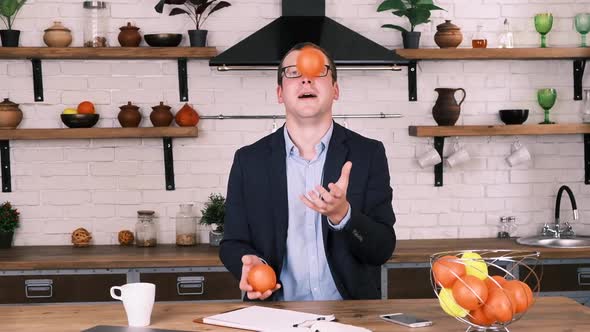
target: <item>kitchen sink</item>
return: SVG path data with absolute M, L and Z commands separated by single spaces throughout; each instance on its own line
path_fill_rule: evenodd
M 590 248 L 590 237 L 583 236 L 579 236 L 564 238 L 558 238 L 542 236 L 533 236 L 531 237 L 518 238 L 516 242 L 523 245 L 536 246 L 554 248 Z

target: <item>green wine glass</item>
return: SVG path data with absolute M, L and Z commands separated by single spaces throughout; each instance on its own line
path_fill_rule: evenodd
M 537 90 L 537 99 L 539 104 L 544 110 L 544 121 L 539 124 L 554 124 L 554 122 L 551 122 L 549 118 L 549 111 L 554 105 L 556 101 L 557 94 L 556 89 L 550 88 L 546 88 Z
M 575 27 L 577 31 L 581 34 L 581 43 L 580 47 L 587 47 L 586 38 L 586 34 L 590 32 L 590 13 L 580 13 L 575 16 Z
M 547 48 L 546 41 L 546 34 L 550 32 L 553 22 L 553 17 L 551 13 L 543 13 L 541 14 L 536 14 L 534 18 L 535 28 L 537 32 L 541 34 L 541 48 Z

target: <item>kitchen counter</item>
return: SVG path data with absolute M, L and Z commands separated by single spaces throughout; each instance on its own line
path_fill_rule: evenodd
M 86 269 L 99 268 L 139 268 L 162 267 L 190 267 L 223 266 L 218 256 L 218 248 L 205 244 L 192 247 L 181 247 L 171 244 L 161 244 L 156 247 L 150 248 L 126 247 L 114 245 L 98 245 L 85 248 L 75 248 L 71 246 L 20 246 L 9 249 L 0 249 L 0 270 Z M 388 263 L 405 263 L 409 262 L 420 263 L 428 262 L 431 254 L 442 251 L 473 249 L 496 249 L 529 250 L 541 251 L 541 259 L 575 259 L 590 258 L 590 251 L 586 249 L 561 249 L 523 246 L 518 244 L 513 240 L 489 238 L 479 238 L 475 239 L 444 239 L 422 240 L 399 240 L 394 254 Z
M 378 318 L 379 314 L 403 312 L 431 320 L 435 324 L 431 327 L 421 328 L 420 332 L 447 332 L 464 331 L 467 326 L 444 313 L 433 299 L 423 300 L 413 299 L 411 300 L 380 300 L 313 302 L 280 302 L 265 305 L 319 314 L 335 314 L 339 322 L 368 328 L 376 332 L 408 332 L 408 328 L 383 321 Z M 30 331 L 57 332 L 80 331 L 98 325 L 115 325 L 124 326 L 127 322 L 122 303 L 112 304 L 20 306 L 0 306 L 0 331 Z M 585 332 L 590 330 L 590 308 L 581 305 L 570 299 L 559 297 L 541 297 L 526 315 L 520 320 L 510 325 L 510 331 L 515 332 L 523 331 L 550 332 L 564 331 L 573 332 Z M 198 331 L 242 331 L 196 323 L 192 320 L 250 305 L 242 302 L 229 303 L 156 303 L 152 315 L 151 327 L 156 328 Z

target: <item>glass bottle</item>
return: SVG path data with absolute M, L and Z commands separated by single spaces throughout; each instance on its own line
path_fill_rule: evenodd
M 582 117 L 582 121 L 585 123 L 590 123 L 590 89 L 585 89 L 584 91 L 585 99 L 582 105 L 581 113 Z
M 509 238 L 508 227 L 508 218 L 504 216 L 500 218 L 500 223 L 498 226 L 499 229 L 497 237 L 500 238 Z
M 137 212 L 138 214 L 138 219 L 136 223 L 136 235 L 135 233 L 136 246 L 141 247 L 153 247 L 157 245 L 157 226 L 155 218 L 155 212 L 150 210 L 141 210 Z
M 510 28 L 510 25 L 507 18 L 505 18 L 504 23 L 504 25 L 502 33 L 500 34 L 498 47 L 501 48 L 514 48 L 514 41 L 513 34 Z
M 107 35 L 109 30 L 109 12 L 107 8 L 107 2 L 101 1 L 83 1 L 84 15 L 84 47 L 108 47 Z
M 196 233 L 197 229 L 196 224 L 196 218 L 193 212 L 193 204 L 181 204 L 179 212 L 176 215 L 176 244 L 180 246 L 190 246 L 196 244 Z
M 487 40 L 484 36 L 481 30 L 482 30 L 482 25 L 478 25 L 476 31 L 473 36 L 472 41 L 472 47 L 475 48 L 486 48 L 487 46 Z

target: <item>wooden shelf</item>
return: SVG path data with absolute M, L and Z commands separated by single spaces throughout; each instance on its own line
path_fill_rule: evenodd
M 409 126 L 409 135 L 417 137 L 437 137 L 460 136 L 497 136 L 520 135 L 547 135 L 570 134 L 590 134 L 590 124 L 571 123 L 573 124 L 551 124 L 547 125 L 543 124 L 525 125 L 477 125 L 455 126 Z
M 198 127 L 147 127 L 145 128 L 71 128 L 49 129 L 24 129 L 0 130 L 0 140 L 35 140 L 58 139 L 97 139 L 120 138 L 152 138 L 175 137 L 198 137 Z
M 590 48 L 514 48 L 510 49 L 502 48 L 485 48 L 481 49 L 467 48 L 458 48 L 454 49 L 400 49 L 396 50 L 397 54 L 409 60 L 529 60 L 564 59 L 581 59 L 590 58 Z
M 0 59 L 176 59 L 180 58 L 195 59 L 209 59 L 217 55 L 217 51 L 215 47 L 111 47 L 97 48 L 75 47 L 58 48 L 40 47 L 2 47 L 0 50 Z

